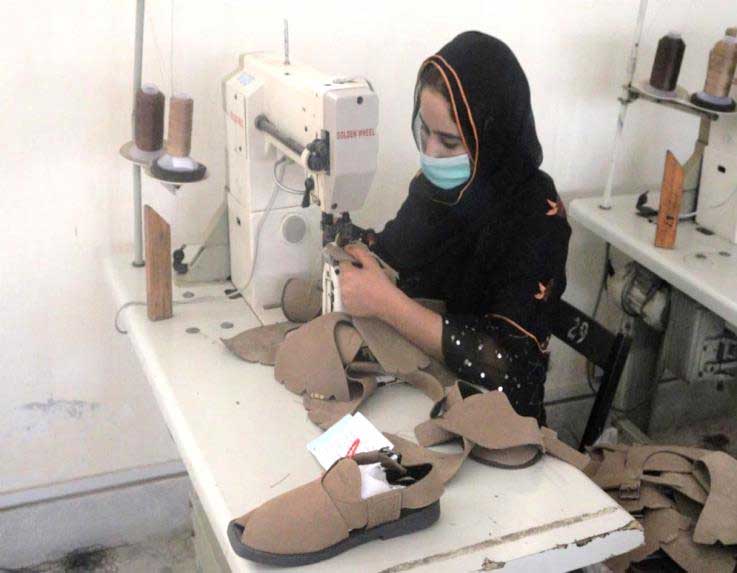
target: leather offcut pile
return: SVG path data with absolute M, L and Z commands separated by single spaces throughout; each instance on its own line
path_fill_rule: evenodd
M 732 573 L 737 566 L 737 461 L 726 453 L 689 447 L 654 445 L 603 445 L 593 448 L 591 465 L 588 472 L 594 482 L 641 522 L 645 535 L 645 544 L 630 552 L 607 561 L 606 565 L 615 572 L 626 571 L 633 563 L 637 563 L 660 551 L 681 568 L 691 572 Z

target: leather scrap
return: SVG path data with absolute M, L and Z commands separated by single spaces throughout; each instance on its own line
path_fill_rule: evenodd
M 310 280 L 301 278 L 292 278 L 287 280 L 282 291 L 281 302 L 281 307 L 284 315 L 289 321 L 303 323 L 308 322 L 320 315 L 322 308 L 322 293 L 319 281 Z
M 713 544 L 719 541 L 726 545 L 737 544 L 737 460 L 722 452 L 711 452 L 703 457 L 698 464 L 702 464 L 708 471 L 710 490 L 705 505 L 694 530 L 693 541 L 702 544 Z
M 289 390 L 297 394 L 307 393 L 314 397 L 325 399 L 333 398 L 345 402 L 350 401 L 350 392 L 344 370 L 344 366 L 337 346 L 335 330 L 338 324 L 345 323 L 350 324 L 350 317 L 343 313 L 329 313 L 313 320 L 288 335 L 277 351 L 276 364 L 274 374 L 277 381 L 284 383 Z
M 240 333 L 233 337 L 220 339 L 229 350 L 244 361 L 274 366 L 276 360 L 277 350 L 284 340 L 287 333 L 299 327 L 300 324 L 289 322 L 282 322 L 275 324 L 257 327 Z
M 381 367 L 375 363 L 363 363 L 355 362 L 347 365 L 345 369 L 350 395 L 350 401 L 327 400 L 319 399 L 306 394 L 303 397 L 303 404 L 308 413 L 308 418 L 320 428 L 326 430 L 346 415 L 355 413 L 359 408 L 378 388 L 377 376 L 383 374 Z
M 370 317 L 353 317 L 353 323 L 371 352 L 388 374 L 405 374 L 429 367 L 430 362 L 427 355 L 414 345 L 403 337 L 392 327 L 378 318 Z

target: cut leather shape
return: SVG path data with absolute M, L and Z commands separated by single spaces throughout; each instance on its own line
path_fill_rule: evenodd
M 546 427 L 541 428 L 545 452 L 583 471 L 589 466 L 591 459 L 589 456 L 564 443 L 557 437 L 557 433 L 551 429 Z
M 695 542 L 690 531 L 681 530 L 675 539 L 661 545 L 662 550 L 679 566 L 690 573 L 733 573 L 737 564 L 735 557 L 735 549 L 731 547 L 701 545 Z
M 445 390 L 441 383 L 431 374 L 428 371 L 416 370 L 415 371 L 399 375 L 401 380 L 422 392 L 435 403 L 443 398 L 445 394 Z
M 291 278 L 286 281 L 282 292 L 281 305 L 284 315 L 289 321 L 301 323 L 308 322 L 320 315 L 322 308 L 322 292 L 320 288 L 320 282 L 301 278 Z
M 321 316 L 305 324 L 295 331 L 290 333 L 278 349 L 274 374 L 276 379 L 284 384 L 291 391 L 297 394 L 307 393 L 314 397 L 325 399 L 333 398 L 344 402 L 350 400 L 350 392 L 344 371 L 344 366 L 336 342 L 335 333 L 337 325 L 341 323 L 350 323 L 350 318 L 345 313 L 331 313 Z
M 695 524 L 698 520 L 703 509 L 702 505 L 694 501 L 676 490 L 673 491 L 675 507 L 681 515 L 689 518 Z M 647 486 L 643 483 L 643 487 Z
M 346 262 L 357 262 L 356 259 L 346 252 L 344 248 L 340 247 L 334 243 L 330 243 L 323 248 L 323 258 L 337 263 Z M 371 254 L 387 276 L 395 285 L 398 279 L 398 273 L 377 255 L 369 250 L 367 246 L 361 242 L 352 242 L 351 246 L 357 247 Z
M 691 474 L 667 473 L 667 472 L 657 476 L 649 475 L 645 474 L 642 478 L 643 482 L 663 485 L 681 493 L 700 504 L 704 504 L 707 498 L 707 494 Z M 620 496 L 622 494 L 620 489 Z
M 709 545 L 719 541 L 726 545 L 737 544 L 737 460 L 722 452 L 711 452 L 703 457 L 697 465 L 703 465 L 708 471 L 710 490 L 705 505 L 694 530 L 693 540 L 698 543 Z
M 418 348 L 399 334 L 395 329 L 378 318 L 370 317 L 353 317 L 353 323 L 371 352 L 388 374 L 405 374 L 427 368 L 430 362 L 428 356 Z
M 459 380 L 458 376 L 446 367 L 443 363 L 432 357 L 429 357 L 430 362 L 429 366 L 425 370 L 425 371 L 435 377 L 441 384 L 443 386 L 447 388 L 451 387 Z
M 512 469 L 526 467 L 538 460 L 544 451 L 543 439 L 536 420 L 520 416 L 515 412 L 506 396 L 500 392 L 481 392 L 470 384 L 460 381 L 448 391 L 447 397 L 436 404 L 431 415 L 431 419 L 415 427 L 415 434 L 420 444 L 424 446 L 436 445 L 457 438 L 463 438 L 464 452 L 469 449 L 468 455 L 485 464 Z
M 278 349 L 283 342 L 287 333 L 299 327 L 300 324 L 289 322 L 280 323 L 253 328 L 227 339 L 221 339 L 226 348 L 244 361 L 274 366 Z
M 613 490 L 606 492 L 629 513 L 640 513 L 646 509 L 662 509 L 674 507 L 674 502 L 664 494 L 661 491 L 657 486 L 651 485 L 645 483 L 641 486 L 639 498 L 634 500 L 620 498 L 618 490 Z M 679 508 L 679 513 L 682 513 Z
M 358 409 L 376 390 L 378 386 L 376 377 L 383 373 L 380 365 L 373 363 L 351 363 L 346 368 L 350 396 L 350 400 L 346 402 L 335 400 L 325 400 L 312 397 L 306 393 L 303 397 L 303 404 L 308 412 L 308 418 L 320 428 L 326 430 L 346 415 L 355 413 Z
M 706 451 L 696 448 L 665 445 L 636 445 L 632 446 L 620 445 L 601 445 L 593 449 L 595 457 L 599 458 L 603 456 L 592 478 L 595 483 L 604 489 L 620 488 L 620 498 L 625 499 L 637 499 L 643 475 L 647 472 L 663 472 L 675 474 L 690 475 L 683 471 L 693 467 L 693 462 L 703 456 Z
M 384 452 L 372 452 L 338 460 L 318 479 L 274 498 L 258 508 L 231 522 L 228 533 L 231 544 L 237 554 L 251 560 L 271 565 L 290 566 L 305 565 L 326 559 L 357 545 L 374 539 L 393 537 L 414 532 L 429 526 L 439 518 L 439 499 L 443 491 L 443 485 L 434 466 L 425 462 L 413 465 L 395 461 Z M 358 464 L 378 463 L 384 466 L 388 483 L 403 487 L 374 495 L 365 499 L 361 498 L 361 475 Z
M 641 561 L 658 550 L 665 543 L 675 541 L 682 530 L 687 530 L 689 526 L 688 520 L 684 518 L 672 508 L 647 511 L 641 521 L 644 531 L 644 545 L 624 554 L 605 561 L 606 566 L 616 573 L 625 572 L 631 564 Z
M 336 324 L 335 333 L 335 337 L 338 350 L 343 363 L 348 364 L 354 361 L 358 352 L 363 345 L 363 341 L 359 333 L 352 325 L 343 322 Z

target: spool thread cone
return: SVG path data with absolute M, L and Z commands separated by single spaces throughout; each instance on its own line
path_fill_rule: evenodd
M 703 91 L 713 97 L 724 98 L 728 97 L 737 66 L 737 40 L 728 36 L 717 42 L 710 52 L 707 75 Z
M 185 157 L 189 156 L 191 149 L 192 126 L 193 110 L 193 102 L 192 98 L 184 94 L 179 94 L 171 96 L 169 110 L 169 120 L 167 144 L 166 150 L 168 154 L 174 157 Z
M 165 98 L 162 92 L 155 86 L 147 85 L 137 91 L 135 100 L 134 123 L 134 143 L 142 151 L 151 152 L 160 150 L 163 145 L 164 117 Z

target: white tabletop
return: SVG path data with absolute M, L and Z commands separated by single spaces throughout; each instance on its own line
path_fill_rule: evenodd
M 715 235 L 707 235 L 698 230 L 699 226 L 691 221 L 683 221 L 678 224 L 675 249 L 662 249 L 654 246 L 656 222 L 636 215 L 637 195 L 622 195 L 613 197 L 611 210 L 600 209 L 601 198 L 597 197 L 573 200 L 570 206 L 571 217 L 600 237 L 733 325 L 737 325 L 737 245 Z
M 257 325 L 256 320 L 243 301 L 223 298 L 195 304 L 174 306 L 174 318 L 156 323 L 147 320 L 144 306 L 126 308 L 121 321 L 145 370 L 155 396 L 232 571 L 251 571 L 267 569 L 238 557 L 231 551 L 226 532 L 227 522 L 271 498 L 319 476 L 321 469 L 304 446 L 321 431 L 308 420 L 300 398 L 274 381 L 271 367 L 247 364 L 229 353 L 218 339 Z M 299 570 L 342 571 L 461 571 L 502 568 L 506 571 L 564 571 L 598 562 L 641 545 L 644 535 L 634 520 L 580 471 L 549 456 L 524 470 L 500 470 L 468 460 L 441 497 L 441 519 L 429 529 L 404 537 L 368 543 L 329 560 Z M 425 396 L 406 386 L 383 387 L 362 411 L 380 429 L 413 439 L 413 426 L 427 418 L 431 404 Z M 132 268 L 126 256 L 106 261 L 109 278 L 118 301 L 143 300 L 145 270 Z M 208 295 L 222 296 L 227 285 L 205 285 L 184 289 L 175 287 L 175 300 L 193 300 Z M 195 298 L 183 299 L 185 289 L 195 293 Z M 226 320 L 235 326 L 225 330 L 221 325 Z

